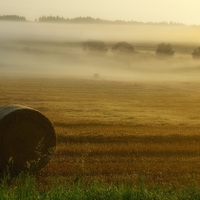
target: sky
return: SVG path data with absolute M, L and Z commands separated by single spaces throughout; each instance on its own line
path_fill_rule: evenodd
M 27 20 L 33 21 L 43 15 L 48 16 L 50 15 L 55 16 L 59 15 L 61 17 L 68 18 L 72 18 L 81 16 L 84 17 L 89 16 L 94 18 L 98 18 L 112 20 L 117 20 L 148 22 L 161 22 L 165 21 L 168 22 L 172 21 L 191 25 L 192 24 L 200 25 L 199 14 L 200 4 L 200 0 L 0 0 L 0 15 L 7 15 L 14 14 L 26 17 Z

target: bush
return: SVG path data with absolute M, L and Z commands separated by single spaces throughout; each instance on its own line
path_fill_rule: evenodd
M 108 50 L 104 42 L 102 41 L 86 41 L 88 42 L 84 42 L 82 45 L 84 51 L 89 52 L 104 53 L 106 53 Z
M 158 46 L 156 50 L 156 55 L 167 56 L 173 56 L 174 54 L 174 50 L 173 52 L 172 47 L 170 43 L 166 44 L 165 43 L 162 43 L 158 44 Z
M 129 53 L 135 53 L 134 46 L 126 42 L 120 42 L 116 44 L 112 47 L 112 52 L 117 53 L 126 53 L 124 54 Z
M 198 49 L 194 49 L 193 54 L 192 52 L 193 58 L 200 58 L 200 47 L 196 48 Z

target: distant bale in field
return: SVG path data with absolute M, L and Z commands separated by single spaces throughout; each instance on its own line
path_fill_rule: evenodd
M 111 51 L 114 53 L 121 53 L 125 54 L 136 53 L 133 45 L 130 44 L 126 42 L 120 42 L 118 43 L 113 46 Z
M 51 123 L 44 115 L 37 111 L 33 109 L 19 105 L 13 105 L 0 108 L 0 173 L 9 173 L 12 175 L 16 175 L 22 172 L 28 172 L 35 173 L 46 165 L 49 161 L 55 150 L 56 146 L 56 135 L 53 127 Z
M 105 53 L 109 50 L 108 49 L 103 41 L 93 40 L 88 40 L 90 41 L 83 42 L 82 47 L 85 52 L 101 53 Z
M 100 79 L 100 75 L 96 73 L 96 74 L 93 75 L 93 79 L 97 80 Z
M 162 43 L 158 44 L 158 46 L 156 50 L 156 55 L 159 56 L 173 56 L 174 54 L 174 50 L 173 52 L 172 47 L 170 43 L 166 44 L 165 43 Z
M 200 56 L 200 48 L 199 46 L 196 50 L 195 48 L 192 54 L 194 59 L 198 58 L 199 60 Z

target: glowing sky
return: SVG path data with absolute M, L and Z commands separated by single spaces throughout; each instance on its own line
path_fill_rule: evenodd
M 67 18 L 72 18 L 80 16 L 90 16 L 96 18 L 115 20 L 117 19 L 129 21 L 130 20 L 147 22 L 150 21 L 152 22 L 169 21 L 179 22 L 189 24 L 200 24 L 199 10 L 200 8 L 200 0 L 56 0 L 0 0 L 0 15 L 15 14 L 19 15 L 24 16 L 29 20 L 33 20 L 43 15 L 47 16 L 52 15 L 54 16 L 57 15 Z

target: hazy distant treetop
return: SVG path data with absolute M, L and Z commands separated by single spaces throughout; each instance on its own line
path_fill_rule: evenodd
M 192 52 L 193 58 L 200 58 L 200 47 L 196 48 L 198 49 L 194 49 L 193 54 Z
M 26 21 L 26 18 L 22 16 L 12 15 L 0 15 L 0 20 L 11 21 Z
M 173 52 L 172 47 L 170 43 L 166 44 L 165 43 L 162 43 L 158 44 L 158 46 L 156 50 L 156 55 L 169 56 L 175 55 L 174 54 L 174 50 Z
M 126 42 L 120 42 L 116 44 L 112 47 L 112 52 L 117 53 L 135 53 L 134 46 Z
M 82 46 L 84 51 L 91 52 L 102 53 L 106 53 L 108 50 L 104 42 L 103 41 L 93 40 L 88 40 L 90 41 L 83 42 Z

